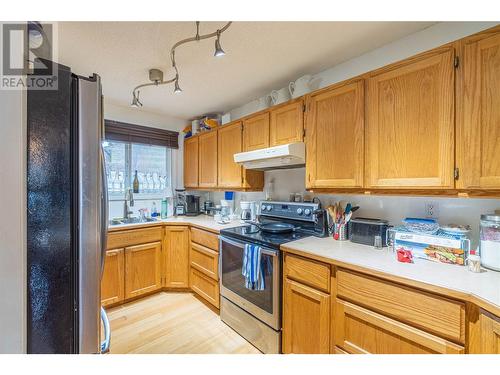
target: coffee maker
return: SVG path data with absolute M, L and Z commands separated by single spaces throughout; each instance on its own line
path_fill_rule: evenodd
M 186 208 L 186 216 L 196 216 L 200 214 L 200 198 L 201 197 L 190 194 L 186 194 L 185 196 Z
M 175 205 L 174 212 L 175 216 L 185 215 L 186 213 L 185 189 L 175 189 L 176 193 L 175 201 Z
M 240 214 L 240 219 L 242 223 L 250 221 L 255 221 L 256 217 L 256 202 L 250 201 L 241 201 L 240 204 L 241 213 Z

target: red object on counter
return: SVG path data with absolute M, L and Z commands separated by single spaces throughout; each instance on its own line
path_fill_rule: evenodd
M 397 259 L 399 262 L 408 263 L 413 263 L 413 258 L 412 253 L 410 250 L 406 250 L 403 248 L 399 248 L 397 251 Z

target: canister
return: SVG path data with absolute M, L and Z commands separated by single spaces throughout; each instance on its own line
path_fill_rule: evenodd
M 492 214 L 482 214 L 480 220 L 480 251 L 481 263 L 483 267 L 498 271 L 500 271 L 500 215 Z

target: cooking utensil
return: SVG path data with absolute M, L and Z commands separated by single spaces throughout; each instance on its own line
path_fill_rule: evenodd
M 298 228 L 295 225 L 287 223 L 272 223 L 260 224 L 254 223 L 261 231 L 269 233 L 284 233 L 291 232 Z

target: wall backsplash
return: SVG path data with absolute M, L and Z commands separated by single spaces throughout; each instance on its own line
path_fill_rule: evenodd
M 314 194 L 326 206 L 340 200 L 345 200 L 361 207 L 354 216 L 386 219 L 393 225 L 399 225 L 404 217 L 425 217 L 426 205 L 431 202 L 437 207 L 436 218 L 441 224 L 453 223 L 470 225 L 472 229 L 472 238 L 477 241 L 479 234 L 479 218 L 482 213 L 492 213 L 500 208 L 500 199 L 462 198 L 440 197 L 375 196 L 335 194 Z M 272 180 L 274 181 L 274 190 L 273 199 L 288 201 L 291 193 L 305 193 L 305 168 L 270 171 L 265 172 L 265 184 Z M 236 208 L 241 200 L 264 200 L 264 192 L 235 192 Z M 224 197 L 224 192 L 213 192 L 210 198 L 217 202 Z M 206 200 L 206 192 L 201 194 Z

